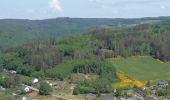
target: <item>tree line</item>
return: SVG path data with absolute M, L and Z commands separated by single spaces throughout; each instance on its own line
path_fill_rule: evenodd
M 106 49 L 111 50 L 115 53 L 113 54 L 119 55 L 124 57 L 140 55 L 150 55 L 155 58 L 159 59 L 166 62 L 166 61 L 170 61 L 170 52 L 169 54 L 170 48 L 169 44 L 170 42 L 170 25 L 168 20 L 167 22 L 163 22 L 155 24 L 143 24 L 134 26 L 134 27 L 113 31 L 109 29 L 104 29 L 96 30 L 92 32 L 92 36 L 94 40 L 98 39 L 98 49 Z

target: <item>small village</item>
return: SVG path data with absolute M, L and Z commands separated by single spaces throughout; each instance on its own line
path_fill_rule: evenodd
M 75 84 L 70 84 L 69 82 L 65 81 L 56 81 L 49 79 L 44 80 L 40 80 L 37 78 L 32 78 L 32 80 L 30 80 L 32 84 L 32 85 L 21 84 L 19 85 L 20 87 L 19 89 L 21 90 L 23 94 L 18 94 L 14 92 L 13 91 L 12 96 L 13 100 L 56 100 L 60 99 L 65 100 L 107 100 L 166 100 L 170 99 L 166 96 L 167 94 L 168 89 L 170 89 L 169 83 L 170 81 L 166 80 L 161 80 L 154 84 L 149 81 L 143 83 L 137 80 L 132 80 L 128 77 L 122 72 L 120 72 L 118 73 L 121 80 L 120 82 L 112 84 L 113 90 L 114 91 L 110 94 L 101 94 L 100 98 L 99 96 L 98 98 L 97 95 L 91 93 L 83 95 L 76 96 L 72 95 L 74 88 L 77 85 Z M 38 96 L 39 90 L 39 86 L 41 81 L 43 81 L 47 83 L 53 90 L 53 92 L 49 95 L 45 97 L 43 96 Z M 7 73 L 15 75 L 16 73 L 16 71 L 10 70 L 12 71 L 3 70 Z M 1 86 L 0 87 L 0 91 L 6 91 L 6 89 Z M 47 99 L 42 99 L 42 98 L 46 98 Z
M 170 100 L 170 0 L 0 0 L 0 100 Z

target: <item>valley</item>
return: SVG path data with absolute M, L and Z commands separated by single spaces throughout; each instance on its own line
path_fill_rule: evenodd
M 1 48 L 0 55 L 0 100 L 13 100 L 12 98 L 21 98 L 15 100 L 19 100 L 25 98 L 32 100 L 85 100 L 101 100 L 99 99 L 106 100 L 106 98 L 112 98 L 124 100 L 124 99 L 135 100 L 135 99 L 144 100 L 150 98 L 156 98 L 159 100 L 169 98 L 170 94 L 170 76 L 170 52 L 169 54 L 170 48 L 170 24 L 169 17 L 160 17 L 156 18 L 125 19 L 82 19 L 62 18 L 42 20 L 8 20 L 10 19 L 0 20 L 0 44 Z

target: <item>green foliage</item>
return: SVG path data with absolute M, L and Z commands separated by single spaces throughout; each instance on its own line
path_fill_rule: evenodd
M 115 93 L 114 94 L 115 97 L 120 97 L 121 95 L 121 90 L 117 89 Z
M 164 89 L 159 89 L 156 91 L 156 95 L 159 96 L 166 96 L 167 95 L 167 91 Z
M 80 85 L 76 87 L 73 91 L 73 95 L 84 94 L 92 93 L 96 93 L 95 88 L 88 86 L 80 86 Z
M 39 94 L 42 95 L 50 95 L 51 91 L 52 93 L 52 88 L 48 83 L 44 82 L 43 81 L 40 85 Z
M 169 30 L 170 24 L 168 24 L 169 21 L 165 22 L 163 22 L 155 24 L 145 24 L 137 25 L 133 27 L 119 30 L 114 31 L 107 29 L 102 29 L 93 31 L 92 36 L 93 38 L 98 40 L 98 48 L 101 49 L 106 49 L 113 50 L 114 53 L 120 56 L 127 57 L 131 56 L 144 55 L 150 55 L 155 58 L 157 58 L 164 61 L 169 61 L 170 59 L 170 53 L 169 55 L 170 46 L 168 45 L 170 42 L 170 37 Z
M 163 75 L 164 78 L 166 76 L 161 73 L 164 73 L 165 71 L 160 70 L 160 65 L 163 67 L 168 66 L 168 64 L 165 65 L 161 64 L 150 64 L 150 62 L 154 60 L 151 58 L 138 62 L 131 59 L 129 62 L 128 57 L 131 56 L 146 55 L 150 55 L 155 58 L 158 58 L 164 61 L 169 61 L 170 57 L 169 52 L 170 47 L 169 46 L 170 41 L 169 28 L 169 24 L 165 22 L 163 22 L 156 24 L 145 24 L 137 25 L 133 27 L 118 30 L 106 29 L 108 28 L 93 31 L 88 34 L 81 35 L 65 36 L 55 38 L 55 37 L 50 38 L 46 39 L 42 39 L 17 47 L 4 50 L 0 55 L 0 67 L 2 72 L 4 68 L 5 69 L 10 70 L 16 70 L 18 74 L 25 75 L 21 76 L 20 80 L 22 83 L 30 85 L 31 84 L 30 77 L 36 77 L 40 79 L 49 78 L 60 80 L 70 79 L 71 73 L 95 74 L 99 76 L 97 80 L 80 82 L 74 90 L 73 94 L 86 93 L 97 93 L 99 97 L 101 93 L 109 93 L 112 91 L 111 84 L 119 80 L 117 76 L 115 67 L 129 74 L 129 76 L 133 74 L 143 80 L 143 76 L 148 80 L 153 78 L 153 76 L 160 78 L 159 76 Z M 11 77 L 7 77 L 2 79 L 0 83 L 4 86 L 9 88 L 15 86 L 10 81 L 12 80 Z M 127 61 L 124 61 L 124 58 L 120 63 L 117 59 L 113 64 L 107 61 L 106 58 L 111 58 L 111 57 L 121 56 L 125 57 Z M 153 75 L 147 74 L 147 79 L 145 75 L 146 70 L 156 70 L 162 74 L 155 75 L 157 74 L 151 72 Z M 133 68 L 139 65 L 141 68 Z M 43 96 L 49 93 L 41 93 Z M 149 69 L 150 66 L 154 66 L 154 68 Z M 139 75 L 135 75 L 133 71 Z M 130 65 L 131 69 L 128 69 Z M 47 35 L 43 37 L 48 37 Z M 41 85 L 44 86 L 46 87 L 46 85 Z M 46 91 L 47 90 L 41 90 Z
M 5 88 L 10 88 L 18 86 L 21 82 L 20 79 L 20 77 L 16 75 L 12 76 L 11 75 L 5 76 L 3 75 L 0 79 L 0 85 Z
M 80 62 L 74 66 L 73 71 L 75 73 L 82 73 L 87 74 L 91 73 L 96 74 L 100 76 L 100 78 L 106 78 L 110 80 L 111 81 L 113 81 L 114 78 L 117 79 L 116 72 L 116 70 L 110 62 L 109 64 L 109 62 L 98 59 L 97 60 L 91 59 L 87 60 L 82 60 L 82 62 L 78 61 Z
M 45 73 L 41 71 L 35 71 L 30 75 L 33 77 L 35 77 L 39 79 L 44 79 L 45 77 Z
M 13 50 L 17 52 L 18 57 L 22 58 L 24 63 L 31 65 L 29 66 L 34 66 L 36 70 L 41 71 L 39 70 L 44 70 L 50 67 L 52 67 L 62 62 L 63 56 L 63 54 L 53 47 L 52 46 L 52 42 L 53 40 L 49 41 L 48 41 L 44 43 L 43 42 L 39 42 L 26 45 L 22 47 L 16 48 L 16 50 Z
M 20 76 L 21 83 L 28 85 L 31 85 L 32 83 L 31 78 L 27 76 Z
M 3 53 L 5 54 L 0 54 L 0 67 L 1 67 L 8 70 L 17 70 L 18 67 L 22 67 L 23 63 L 22 65 L 22 60 L 21 59 L 17 57 L 15 53 Z
M 33 67 L 32 67 L 28 65 L 24 65 L 21 67 L 17 68 L 17 73 L 20 74 L 27 76 L 30 76 L 33 71 Z
M 102 95 L 100 94 L 103 93 L 111 93 L 112 92 L 112 88 L 111 84 L 112 84 L 110 81 L 105 78 L 101 79 L 99 79 L 94 81 L 92 85 L 95 89 L 98 96 Z
M 109 80 L 105 79 L 98 79 L 93 81 L 88 81 L 86 80 L 79 83 L 76 87 L 73 92 L 74 95 L 81 94 L 94 93 L 98 95 L 99 97 L 101 93 L 111 93 L 112 89 L 111 82 Z
M 65 63 L 58 65 L 55 67 L 47 70 L 45 74 L 47 78 L 48 77 L 56 79 L 63 80 L 71 75 L 72 69 L 73 66 L 71 66 L 75 63 L 73 62 L 74 63 L 71 62 L 69 63 Z
M 75 87 L 73 91 L 73 95 L 77 95 L 80 94 L 80 90 L 79 87 Z
M 12 100 L 12 97 L 8 95 L 4 95 L 0 94 L 0 100 Z
M 89 56 L 93 55 L 93 50 L 97 47 L 92 43 L 91 42 L 90 35 L 72 35 L 74 36 L 63 37 L 59 38 L 58 43 L 57 42 L 56 48 L 60 50 L 58 51 L 62 51 L 64 54 L 64 56 L 70 56 L 74 59 L 88 58 Z
M 96 74 L 100 76 L 100 78 L 106 78 L 111 81 L 114 81 L 114 79 L 118 79 L 116 73 L 116 71 L 112 64 L 108 62 L 98 58 L 93 58 L 89 59 L 85 59 L 77 60 L 68 61 L 62 64 L 58 65 L 53 68 L 46 71 L 46 76 L 49 77 L 61 80 L 68 78 L 67 79 L 70 77 L 71 73 L 77 73 L 92 74 Z
M 136 24 L 140 23 L 141 22 L 152 22 L 152 20 L 156 21 L 168 19 L 168 17 L 166 18 L 162 18 L 142 19 L 133 19 L 135 20 L 127 19 L 101 19 L 95 18 L 91 19 L 87 18 L 81 19 L 83 18 L 62 18 L 50 19 L 34 21 L 35 20 L 20 20 L 10 19 L 0 20 L 0 49 L 11 47 L 18 45 L 20 45 L 29 41 L 33 41 L 37 39 L 39 39 L 57 36 L 62 35 L 76 34 L 80 34 L 88 32 L 93 30 L 94 29 L 99 28 L 103 26 L 110 28 L 114 28 L 116 29 L 120 27 Z

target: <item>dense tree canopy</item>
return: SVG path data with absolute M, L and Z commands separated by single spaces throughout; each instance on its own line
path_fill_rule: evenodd
M 170 45 L 169 47 L 170 41 L 170 31 L 169 27 L 170 27 L 169 21 L 165 22 L 164 22 L 156 24 L 150 25 L 152 24 L 145 24 L 137 25 L 131 28 L 128 28 L 115 31 L 112 31 L 108 29 L 104 29 L 93 31 L 92 36 L 93 38 L 98 40 L 98 48 L 101 49 L 107 49 L 111 50 L 116 54 L 125 57 L 129 56 L 144 55 L 150 55 L 156 58 L 160 59 L 164 61 L 170 61 L 170 55 L 169 50 L 170 52 Z
M 108 28 L 101 29 L 90 32 L 86 34 L 69 36 L 55 37 L 46 39 L 42 39 L 19 46 L 13 48 L 9 48 L 4 50 L 0 52 L 0 71 L 2 72 L 6 70 L 9 71 L 13 70 L 17 72 L 17 74 L 24 75 L 17 80 L 17 77 L 11 76 L 0 79 L 0 85 L 9 88 L 14 87 L 21 82 L 25 84 L 30 84 L 30 77 L 36 77 L 40 79 L 49 78 L 57 80 L 70 80 L 72 74 L 91 74 L 99 76 L 96 80 L 91 80 L 93 81 L 86 80 L 79 82 L 74 90 L 73 94 L 86 93 L 94 93 L 98 94 L 111 92 L 111 84 L 114 82 L 119 80 L 116 73 L 116 69 L 114 67 L 111 63 L 106 60 L 109 58 L 120 56 L 125 57 L 132 56 L 145 55 L 149 55 L 157 59 L 164 61 L 170 61 L 170 26 L 169 21 L 165 22 L 161 22 L 156 24 L 145 24 L 137 25 L 126 28 L 115 30 Z M 44 95 L 48 95 L 50 90 L 46 83 L 42 83 L 41 88 L 40 94 Z M 48 89 L 43 90 L 42 86 Z M 11 82 L 15 80 L 17 82 Z

